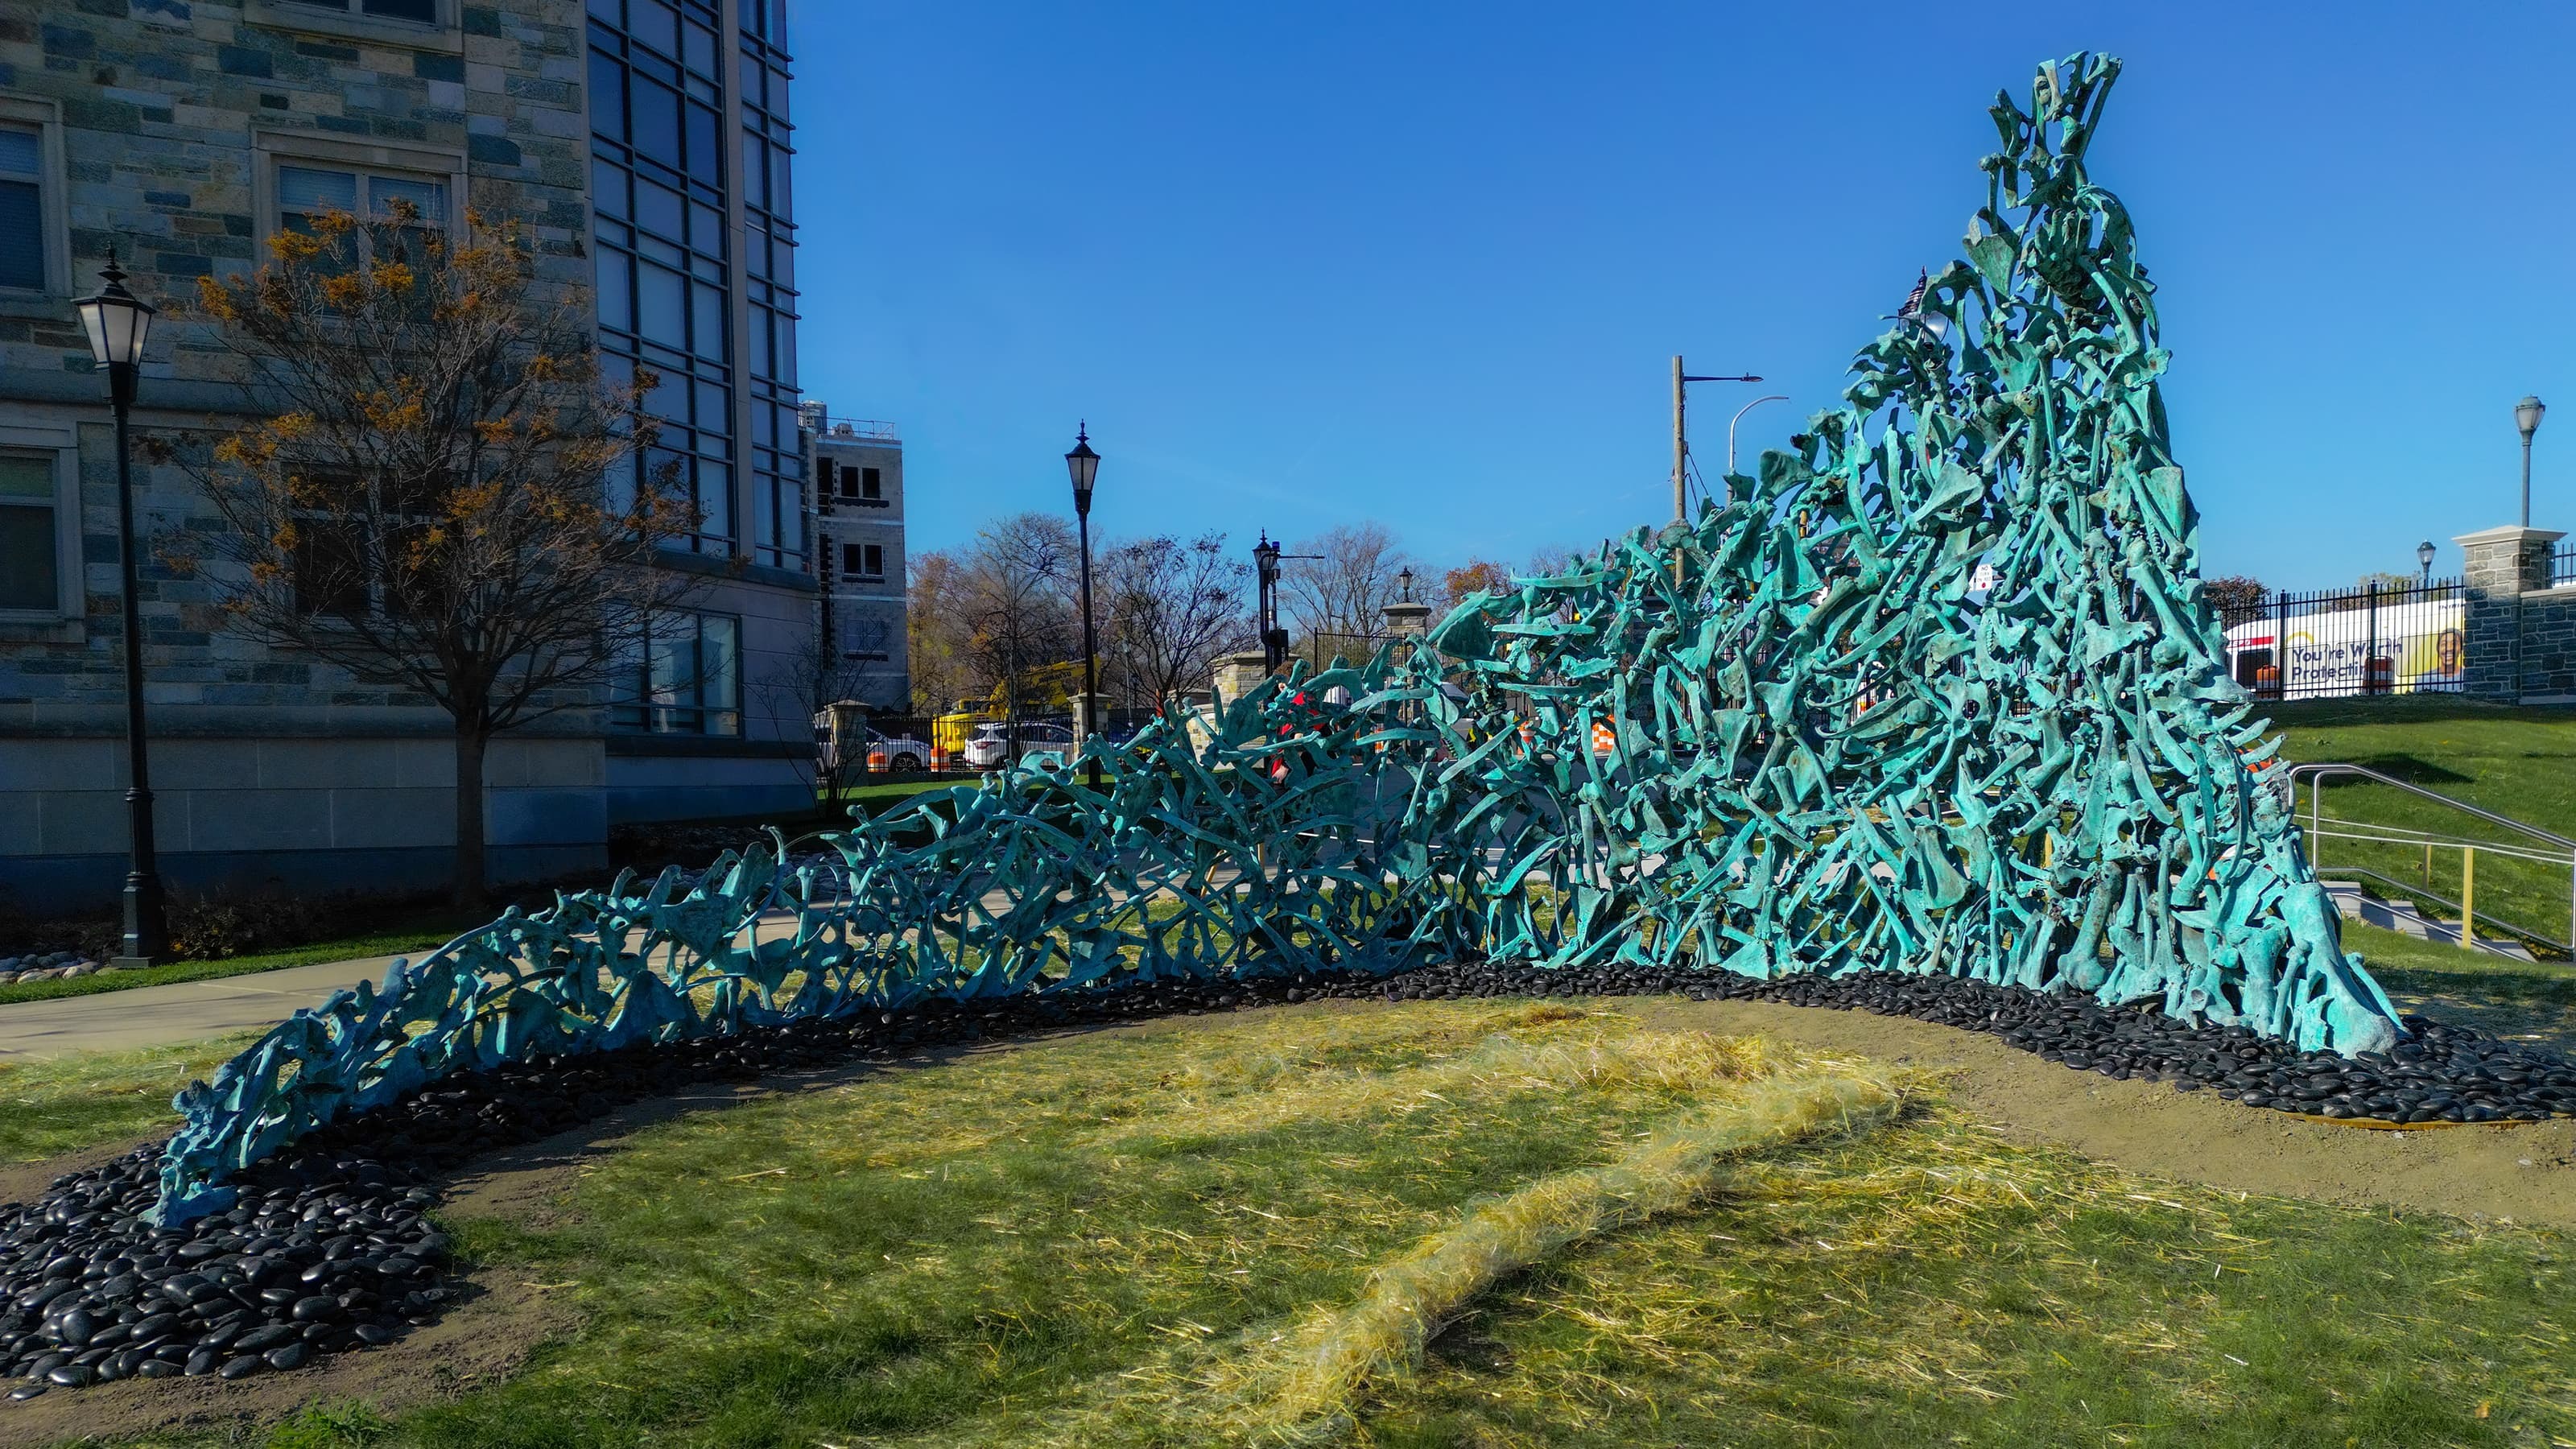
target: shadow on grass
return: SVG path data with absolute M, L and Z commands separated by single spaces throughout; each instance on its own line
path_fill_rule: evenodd
M 2471 783 L 2476 777 L 2461 773 L 2411 754 L 2397 753 L 2379 753 L 2344 762 L 2361 766 L 2424 788 Z M 2325 776 L 2323 783 L 2328 794 L 2349 786 L 2374 783 L 2363 776 L 2341 774 Z
M 2450 694 L 2424 693 L 2381 698 L 2360 698 L 2264 704 L 2261 709 L 2279 729 L 2375 724 L 2408 724 L 2460 720 L 2576 725 L 2576 709 L 2495 704 Z

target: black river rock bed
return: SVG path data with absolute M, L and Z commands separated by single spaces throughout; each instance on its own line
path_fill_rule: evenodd
M 2556 1055 L 2410 1016 L 2411 1039 L 2387 1053 L 2350 1058 L 2296 1051 L 2236 1028 L 2196 1025 L 2155 1012 L 1952 978 L 1879 972 L 1761 981 L 1725 974 L 1620 966 L 1574 970 L 1469 962 L 1382 976 L 1330 973 L 1201 982 L 1157 982 L 992 1003 L 933 1003 L 692 1041 L 533 1061 L 445 1079 L 401 1101 L 320 1130 L 239 1179 L 233 1207 L 173 1230 L 150 1226 L 161 1149 L 153 1145 L 59 1180 L 38 1201 L 0 1208 L 0 1373 L 17 1380 L 9 1399 L 131 1377 L 246 1376 L 293 1370 L 316 1356 L 385 1344 L 471 1293 L 430 1214 L 445 1178 L 480 1155 L 565 1131 L 636 1100 L 698 1086 L 1085 1025 L 1339 998 L 1410 1000 L 1670 994 L 1868 1011 L 1978 1031 L 2071 1068 L 2208 1090 L 2253 1108 L 2402 1124 L 2526 1121 L 2576 1113 L 2576 1065 Z

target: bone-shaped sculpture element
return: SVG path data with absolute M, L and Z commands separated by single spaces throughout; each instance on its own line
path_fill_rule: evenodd
M 2154 311 L 2126 212 L 2083 168 L 2117 62 L 2082 55 L 2040 70 L 2028 108 L 1998 97 L 1988 205 L 1912 315 L 1860 352 L 1842 409 L 1823 413 L 1687 526 L 1637 532 L 1564 570 L 1461 603 L 1421 644 L 1388 646 L 1364 664 L 1274 679 L 1194 722 L 1174 711 L 1122 749 L 1095 744 L 1103 787 L 1047 756 L 791 852 L 776 839 L 687 883 L 675 870 L 502 919 L 286 1024 L 177 1100 L 188 1121 L 165 1155 L 162 1215 L 181 1222 L 225 1201 L 223 1179 L 318 1126 L 460 1069 L 944 999 L 970 1001 L 1180 975 L 1375 969 L 1474 955 L 1556 966 L 1640 963 L 1770 976 L 1884 967 L 2087 993 L 2350 1054 L 2395 1043 L 2395 1009 L 2339 943 L 2334 912 L 2302 859 L 2263 729 L 2224 670 L 2223 638 L 2196 576 L 2196 518 L 2166 440 Z

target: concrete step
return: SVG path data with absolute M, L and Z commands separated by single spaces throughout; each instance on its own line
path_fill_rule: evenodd
M 2326 889 L 2342 916 L 2437 944 L 2460 946 L 2461 930 L 2459 924 L 2426 917 L 2408 903 L 2382 900 L 2367 893 L 2358 881 L 2321 880 L 2320 884 Z M 2519 961 L 2535 960 L 2528 947 L 2515 940 L 2490 936 L 2473 940 L 2475 950 Z

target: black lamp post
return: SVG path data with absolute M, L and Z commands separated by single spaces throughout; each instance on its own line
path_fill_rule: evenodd
M 1078 521 L 1084 657 L 1084 693 L 1082 703 L 1082 742 L 1091 758 L 1087 770 L 1088 784 L 1095 790 L 1102 784 L 1097 756 L 1087 749 L 1097 722 L 1096 652 L 1092 597 L 1091 558 L 1087 524 L 1100 457 L 1087 442 L 1087 424 L 1078 424 L 1077 446 L 1065 455 L 1074 495 Z
M 2427 540 L 2420 543 L 2416 552 L 2421 570 L 2421 582 L 2424 587 L 2429 587 L 2431 570 L 2436 554 L 2436 547 L 2431 541 Z
M 1265 528 L 1254 549 L 1257 586 L 1257 603 L 1256 626 L 1263 651 L 1265 672 L 1278 669 L 1285 657 L 1285 639 L 1276 622 L 1276 591 L 1282 554 L 1280 547 L 1268 539 Z
M 101 274 L 102 290 L 75 303 L 98 365 L 108 372 L 114 416 L 118 475 L 122 611 L 129 774 L 130 869 L 123 895 L 123 935 L 118 965 L 145 965 L 168 955 L 164 899 L 157 866 L 144 711 L 141 631 L 137 590 L 137 545 L 130 466 L 129 414 L 136 392 L 139 365 L 155 310 L 128 291 L 112 250 Z
M 2522 504 L 2521 525 L 2528 529 L 2531 520 L 2530 501 L 2531 453 L 2533 437 L 2545 414 L 2545 404 L 2535 396 L 2527 396 L 2516 405 L 2515 416 L 2522 443 Z

